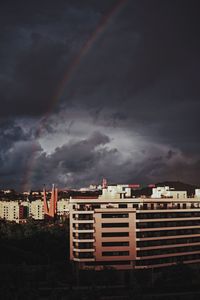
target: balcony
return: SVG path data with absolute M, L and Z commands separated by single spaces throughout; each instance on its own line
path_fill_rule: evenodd
M 93 212 L 92 213 L 94 212 L 92 205 L 88 204 L 84 204 L 86 205 L 79 205 L 78 207 L 74 208 L 74 211 L 79 211 L 89 213 Z
M 95 261 L 95 258 L 75 258 L 74 256 L 73 261 L 80 262 L 91 262 Z
M 93 229 L 73 229 L 73 233 L 93 233 L 96 231 Z
M 92 214 L 84 213 L 86 214 L 81 213 L 79 214 L 75 213 L 77 214 L 73 214 L 73 220 L 80 221 L 86 221 L 93 220 L 93 215 Z
M 85 239 L 74 238 L 73 241 L 76 242 L 80 243 L 87 242 L 93 242 L 94 244 L 95 240 L 94 238 L 83 238 Z
M 80 253 L 88 252 L 86 253 L 90 252 L 94 252 L 96 250 L 94 248 L 88 249 L 84 249 L 74 248 L 73 250 L 77 252 L 82 252 Z
M 93 224 L 94 222 L 94 220 L 93 219 L 89 220 L 81 220 L 75 219 L 71 222 L 74 224 L 90 224 L 88 223 Z
M 94 241 L 94 237 L 93 233 L 87 233 L 89 232 L 84 233 L 80 232 L 82 233 L 73 233 L 73 239 L 74 243 L 76 241 L 81 241 L 86 242 L 86 240 L 93 241 Z
M 80 230 L 89 230 L 93 229 L 93 224 L 91 223 L 85 223 L 85 222 L 81 224 L 74 223 L 73 225 L 73 229 Z
M 92 242 L 80 242 L 82 243 L 77 242 L 73 242 L 73 246 L 75 251 L 84 250 L 88 251 L 93 250 L 94 250 L 94 246 Z
M 88 261 L 89 259 L 89 262 L 91 258 L 92 259 L 94 260 L 94 255 L 93 253 L 94 251 L 91 252 L 87 250 L 86 252 L 79 252 L 73 251 L 74 255 L 74 260 L 83 261 L 83 260 Z

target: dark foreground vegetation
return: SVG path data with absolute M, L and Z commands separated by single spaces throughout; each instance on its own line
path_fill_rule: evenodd
M 200 299 L 200 268 L 196 266 L 179 265 L 166 269 L 155 270 L 133 271 L 120 272 L 115 270 L 108 269 L 97 272 L 90 271 L 78 272 L 72 267 L 69 261 L 69 230 L 68 221 L 62 224 L 56 223 L 50 223 L 36 222 L 30 220 L 25 224 L 17 224 L 4 221 L 0 221 L 0 247 L 1 251 L 0 260 L 0 299 L 57 299 L 61 300 L 92 299 L 100 300 L 117 299 L 141 299 L 145 300 L 156 299 L 176 300 Z

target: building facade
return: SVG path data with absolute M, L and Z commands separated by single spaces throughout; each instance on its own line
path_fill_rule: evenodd
M 159 195 L 159 188 L 152 193 L 157 194 L 157 198 L 131 198 L 126 193 L 126 189 L 111 186 L 104 189 L 102 194 L 99 198 L 93 199 L 70 199 L 70 259 L 81 269 L 91 269 L 100 270 L 105 268 L 126 269 L 141 269 L 162 267 L 182 263 L 196 263 L 200 262 L 200 199 L 197 194 L 194 198 L 187 198 L 186 192 L 178 191 L 174 191 L 168 195 Z
M 14 221 L 18 222 L 19 218 L 19 206 L 18 201 L 0 201 L 0 218 L 5 219 L 9 221 Z
M 22 201 L 18 200 L 14 201 L 6 201 L 0 200 L 0 219 L 3 219 L 9 221 L 14 221 L 18 223 L 25 222 L 27 218 L 31 217 L 35 220 L 42 220 L 45 218 L 44 201 L 43 199 L 36 199 L 38 200 L 30 201 Z M 56 206 L 57 211 L 56 214 L 59 217 L 63 216 L 67 218 L 69 214 L 69 199 L 61 199 L 57 201 Z M 50 206 L 50 201 L 47 201 L 48 206 Z

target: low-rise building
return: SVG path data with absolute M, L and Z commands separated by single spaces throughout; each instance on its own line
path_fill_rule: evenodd
M 68 216 L 69 214 L 69 199 L 62 199 L 58 201 L 57 204 L 57 215 L 60 216 Z
M 158 198 L 162 198 L 166 197 L 169 198 L 186 199 L 187 197 L 187 192 L 185 191 L 177 191 L 173 188 L 171 188 L 168 186 L 164 186 L 162 187 L 156 187 L 152 189 L 152 193 L 151 198 L 155 198 L 154 199 Z

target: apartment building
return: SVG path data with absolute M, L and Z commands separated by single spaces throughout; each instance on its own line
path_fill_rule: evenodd
M 29 208 L 29 217 L 30 215 L 33 219 L 38 220 L 43 220 L 44 218 L 44 205 L 43 200 L 39 199 L 38 200 L 32 201 Z
M 14 221 L 18 222 L 19 218 L 19 206 L 18 201 L 1 201 L 0 204 L 0 218 L 5 219 L 9 221 Z
M 62 199 L 58 201 L 57 204 L 57 215 L 60 216 L 68 216 L 69 214 L 69 199 Z
M 185 191 L 177 191 L 173 189 L 175 188 L 171 188 L 168 186 L 164 186 L 160 187 L 157 187 L 152 189 L 152 193 L 151 198 L 155 198 L 153 199 L 160 198 L 173 198 L 182 199 L 187 198 L 187 192 Z
M 198 191 L 194 198 L 187 198 L 186 192 L 176 191 L 163 195 L 154 189 L 153 194 L 157 194 L 157 198 L 130 198 L 128 190 L 126 196 L 126 190 L 127 186 L 109 186 L 104 188 L 100 197 L 95 199 L 70 199 L 70 259 L 81 269 L 92 269 L 99 270 L 105 268 L 128 269 L 141 269 L 162 267 L 182 263 L 196 263 L 200 262 L 200 199 Z M 171 190 L 167 187 L 164 189 L 168 192 Z
M 36 199 L 38 200 L 30 201 L 23 201 L 19 200 L 13 201 L 8 201 L 0 200 L 0 218 L 3 219 L 10 221 L 21 222 L 26 222 L 27 217 L 30 217 L 36 220 L 43 220 L 45 215 L 44 208 L 44 200 L 42 199 Z M 60 217 L 62 216 L 67 218 L 69 214 L 69 199 L 60 199 L 57 203 L 57 216 Z M 50 201 L 47 201 L 48 206 L 50 203 Z

